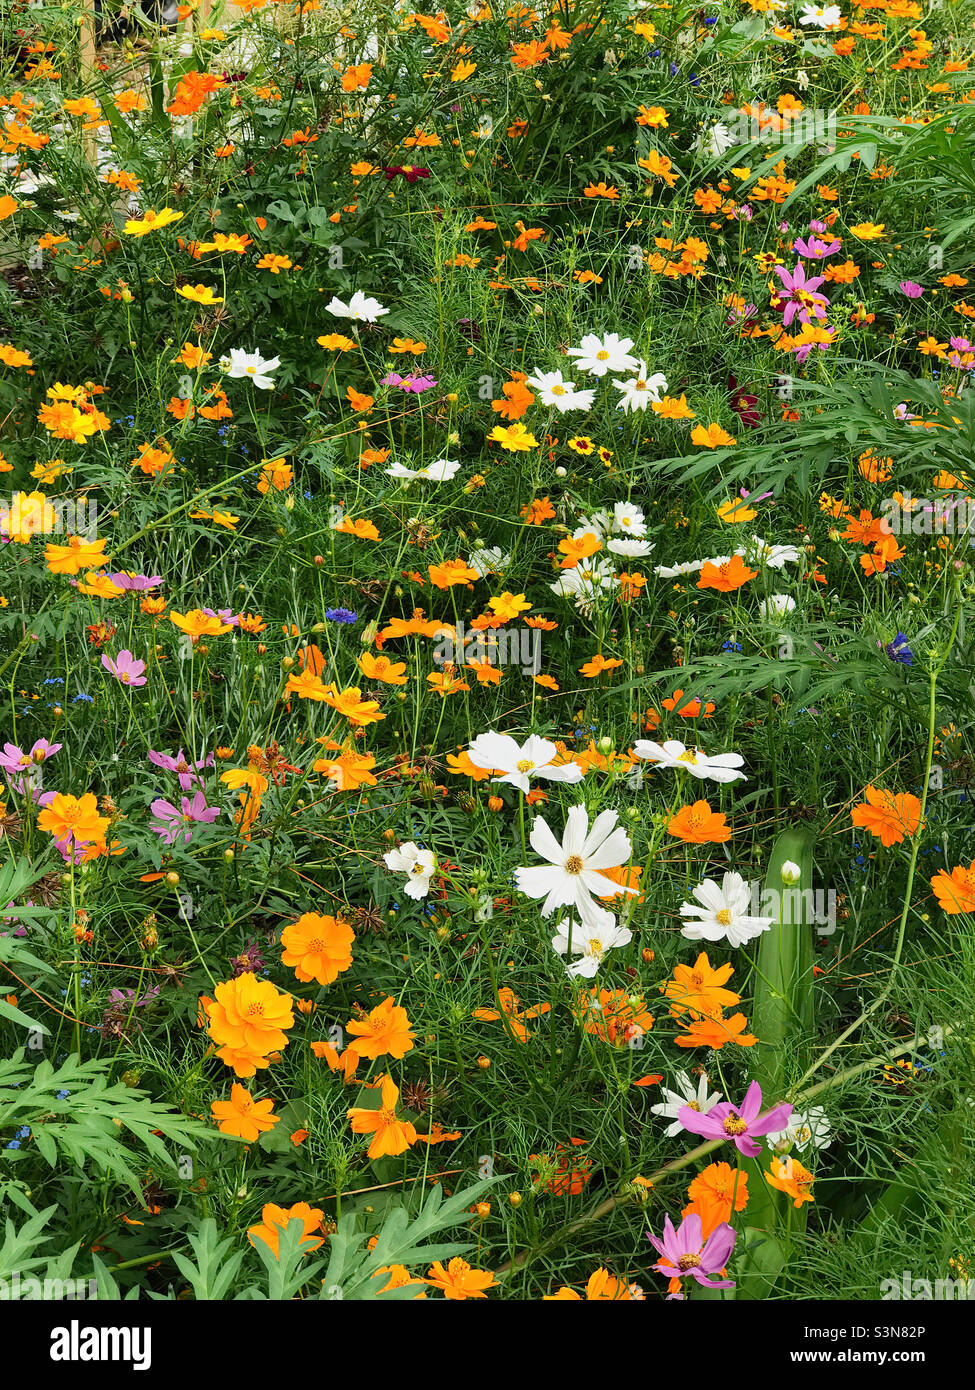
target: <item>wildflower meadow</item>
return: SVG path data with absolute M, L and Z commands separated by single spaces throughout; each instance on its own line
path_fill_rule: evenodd
M 0 1298 L 140 1304 L 248 1301 L 611 1301 L 743 1303 L 860 1303 L 975 1298 L 973 571 L 975 496 L 975 4 L 970 0 L 555 1 L 543 6 L 460 0 L 421 12 L 395 0 L 202 0 L 127 5 L 0 1 Z

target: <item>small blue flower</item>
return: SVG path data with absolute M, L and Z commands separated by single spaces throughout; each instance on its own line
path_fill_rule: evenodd
M 357 614 L 353 611 L 341 607 L 337 608 L 330 608 L 326 610 L 325 616 L 328 621 L 345 625 L 354 624 L 357 620 Z
M 21 1146 L 20 1141 L 16 1139 L 9 1141 L 5 1146 L 6 1149 L 19 1150 Z

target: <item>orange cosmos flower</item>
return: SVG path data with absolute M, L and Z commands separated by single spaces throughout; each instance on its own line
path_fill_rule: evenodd
M 968 869 L 961 866 L 954 867 L 949 874 L 943 869 L 930 881 L 942 909 L 947 915 L 956 915 L 962 913 L 975 913 L 975 859 Z
M 339 692 L 333 684 L 325 687 L 322 698 L 324 702 L 348 719 L 354 727 L 363 727 L 371 723 L 383 720 L 386 716 L 381 713 L 378 701 L 362 700 L 360 688 L 352 687 Z
M 667 826 L 667 832 L 689 843 L 721 843 L 731 838 L 732 830 L 727 825 L 725 813 L 712 811 L 707 800 L 701 799 L 689 806 L 685 806 L 672 817 Z
M 347 1031 L 357 1039 L 348 1046 L 359 1055 L 372 1060 L 386 1055 L 400 1059 L 413 1048 L 415 1035 L 411 1029 L 406 1009 L 394 1004 L 392 997 L 388 997 L 361 1019 L 354 1019 L 347 1024 Z
M 436 694 L 443 698 L 450 694 L 470 690 L 469 684 L 459 678 L 456 674 L 430 673 L 426 678 L 428 683 Z
M 57 841 L 69 840 L 76 844 L 103 841 L 111 822 L 109 818 L 99 816 L 96 797 L 92 792 L 77 798 L 71 795 L 56 793 L 48 805 L 39 812 L 37 824 L 40 829 L 52 834 Z
M 331 1071 L 342 1071 L 346 1084 L 352 1079 L 357 1069 L 360 1058 L 351 1048 L 347 1048 L 340 1054 L 333 1045 L 325 1041 L 314 1041 L 309 1045 L 313 1054 L 318 1060 L 325 1060 Z
M 854 826 L 865 829 L 886 847 L 900 843 L 906 835 L 913 836 L 920 827 L 921 804 L 918 798 L 912 794 L 899 794 L 869 786 L 865 790 L 866 802 L 854 808 L 851 814 L 851 821 Z
M 370 1134 L 374 1135 L 368 1150 L 368 1158 L 373 1159 L 386 1155 L 395 1156 L 403 1153 L 416 1142 L 418 1137 L 414 1125 L 396 1118 L 396 1108 L 399 1098 L 399 1091 L 389 1074 L 384 1074 L 380 1079 L 381 1103 L 378 1109 L 359 1107 L 348 1110 L 348 1116 L 352 1131 L 357 1134 Z
M 224 623 L 218 616 L 205 614 L 201 609 L 192 609 L 183 614 L 173 610 L 168 615 L 172 622 L 191 637 L 194 643 L 202 636 L 211 636 L 220 635 L 231 630 L 233 625 Z
M 480 1021 L 497 1021 L 504 1017 L 507 1021 L 508 1032 L 518 1041 L 523 1043 L 528 1041 L 532 1035 L 524 1025 L 523 1020 L 530 1020 L 548 1013 L 551 1007 L 548 1003 L 532 1006 L 526 1010 L 520 1010 L 521 1001 L 510 987 L 504 986 L 498 990 L 498 1000 L 501 1012 L 487 1008 L 474 1009 L 472 1016 Z
M 341 85 L 344 91 L 353 92 L 360 88 L 364 89 L 368 87 L 373 71 L 373 64 L 365 62 L 360 64 L 348 67 L 343 76 Z
M 103 552 L 107 543 L 105 539 L 99 539 L 91 543 L 79 536 L 70 536 L 67 545 L 56 545 L 49 542 L 45 548 L 45 558 L 49 571 L 53 574 L 76 575 L 83 569 L 94 570 L 105 564 L 111 558 Z
M 497 1286 L 497 1282 L 490 1271 L 480 1270 L 472 1267 L 459 1256 L 451 1259 L 446 1269 L 439 1260 L 429 1269 L 426 1283 L 441 1290 L 447 1299 L 458 1301 L 470 1298 L 486 1298 L 486 1289 Z
M 732 1196 L 734 1200 L 734 1212 L 744 1211 L 748 1204 L 748 1174 L 742 1169 L 733 1167 L 728 1163 L 710 1163 L 703 1172 L 699 1173 L 687 1188 L 687 1194 L 692 1203 L 712 1201 L 726 1212 L 719 1220 L 728 1220 L 732 1214 Z M 697 1110 L 697 1103 L 692 1107 Z M 685 1210 L 682 1215 L 688 1215 Z
M 748 1047 L 755 1045 L 758 1041 L 757 1037 L 742 1031 L 748 1026 L 745 1015 L 739 1012 L 728 1018 L 700 1018 L 679 1024 L 685 1030 L 674 1039 L 677 1046 L 685 1049 L 702 1046 L 715 1050 L 719 1050 L 728 1043 L 732 1042 Z
M 617 1047 L 628 1046 L 653 1027 L 653 1019 L 642 996 L 623 990 L 594 989 L 581 992 L 574 1011 L 588 1033 Z
M 380 534 L 373 523 L 363 518 L 355 519 L 345 518 L 333 528 L 338 532 L 352 535 L 359 539 L 364 539 L 377 542 L 381 540 Z
M 282 963 L 293 968 L 298 981 L 308 982 L 314 979 L 322 986 L 330 984 L 344 971 L 350 968 L 353 960 L 351 950 L 355 935 L 351 927 L 340 918 L 310 912 L 304 914 L 294 923 L 284 928 L 281 938 L 283 948 Z
M 586 558 L 602 550 L 602 542 L 595 534 L 587 532 L 578 538 L 569 537 L 560 542 L 558 548 L 563 557 L 559 562 L 560 568 L 564 569 L 577 567 L 582 559 Z
M 407 684 L 406 663 L 397 663 L 384 656 L 375 656 L 365 651 L 359 659 L 359 667 L 368 680 L 376 680 L 382 683 L 400 686 Z
M 715 969 L 711 966 L 707 953 L 700 953 L 693 966 L 680 964 L 675 969 L 673 978 L 661 986 L 661 992 L 672 1001 L 670 1011 L 672 1016 L 677 1017 L 686 1011 L 693 1017 L 719 1018 L 724 1007 L 738 1004 L 741 997 L 732 991 L 723 988 L 734 972 L 734 966 L 726 964 Z
M 319 1248 L 323 1243 L 323 1239 L 314 1237 L 312 1233 L 319 1229 L 324 1212 L 320 1209 L 311 1208 L 308 1203 L 300 1202 L 286 1210 L 272 1203 L 266 1204 L 262 1210 L 262 1223 L 248 1229 L 248 1238 L 253 1246 L 258 1239 L 267 1244 L 277 1256 L 279 1248 L 279 1235 L 290 1220 L 300 1220 L 305 1231 L 298 1247 L 305 1255 Z
M 724 593 L 739 589 L 747 582 L 757 576 L 758 572 L 748 567 L 739 555 L 719 565 L 706 561 L 703 566 L 697 585 L 699 589 L 714 588 Z
M 601 654 L 597 654 L 578 670 L 585 678 L 594 678 L 603 672 L 612 670 L 623 665 L 622 660 L 614 658 L 606 658 Z
M 241 1066 L 234 1065 L 238 1076 L 255 1074 L 251 1063 L 256 1055 L 265 1059 L 269 1053 L 282 1049 L 289 1042 L 285 1030 L 295 1025 L 289 996 L 279 992 L 270 981 L 259 981 L 253 972 L 245 972 L 234 980 L 218 984 L 215 989 L 215 998 L 208 1008 L 208 1027 L 211 1038 L 221 1046 L 217 1055 L 231 1066 L 230 1055 L 240 1054 Z
M 765 1180 L 770 1186 L 791 1196 L 794 1200 L 793 1204 L 796 1209 L 800 1208 L 803 1202 L 814 1202 L 810 1188 L 815 1180 L 812 1174 L 801 1163 L 789 1156 L 772 1158 L 769 1172 L 764 1174 Z
M 223 1133 L 240 1138 L 249 1143 L 255 1141 L 261 1133 L 270 1131 L 280 1118 L 272 1114 L 274 1101 L 267 1099 L 255 1102 L 249 1091 L 237 1082 L 231 1088 L 231 1101 L 215 1101 L 210 1104 L 213 1116 L 218 1122 L 218 1129 Z
M 462 558 L 457 559 L 436 565 L 428 566 L 428 573 L 431 581 L 437 588 L 445 590 L 457 585 L 471 583 L 479 578 L 478 571 L 471 569 Z

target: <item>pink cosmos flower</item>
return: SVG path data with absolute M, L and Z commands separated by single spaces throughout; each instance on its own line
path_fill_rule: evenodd
M 918 299 L 922 297 L 924 290 L 920 284 L 912 281 L 900 281 L 899 288 L 904 295 L 910 299 Z
M 761 1145 L 754 1142 L 754 1137 L 784 1129 L 793 1109 L 791 1104 L 783 1103 L 764 1114 L 760 1114 L 762 1102 L 761 1086 L 756 1080 L 750 1084 L 740 1107 L 728 1102 L 720 1102 L 705 1114 L 684 1105 L 677 1116 L 684 1128 L 707 1139 L 731 1140 L 739 1151 L 749 1157 L 755 1157 L 761 1150 Z
M 131 572 L 116 572 L 108 575 L 109 581 L 119 588 L 130 591 L 141 592 L 150 590 L 158 586 L 163 581 L 160 575 L 150 576 L 138 575 Z
M 18 774 L 28 773 L 59 751 L 62 747 L 62 743 L 52 744 L 45 738 L 37 739 L 28 752 L 23 751 L 20 747 L 9 742 L 5 743 L 3 751 L 0 755 L 0 768 L 9 773 Z
M 101 657 L 101 665 L 122 684 L 132 687 L 141 687 L 147 683 L 144 674 L 146 667 L 144 662 L 135 658 L 130 650 L 122 649 L 114 660 L 106 654 Z
M 407 393 L 419 394 L 431 388 L 437 384 L 437 380 L 429 375 L 420 375 L 410 374 L 404 377 L 395 372 L 390 372 L 380 381 L 380 385 L 397 387 Z
M 796 253 L 808 259 L 820 260 L 836 254 L 840 249 L 841 243 L 835 236 L 827 242 L 811 236 L 808 240 L 798 239 L 793 243 Z
M 734 1288 L 733 1280 L 710 1278 L 724 1269 L 736 1243 L 736 1232 L 728 1223 L 719 1224 L 705 1242 L 703 1238 L 701 1217 L 694 1213 L 684 1218 L 679 1229 L 675 1231 L 669 1216 L 665 1217 L 662 1239 L 647 1231 L 648 1238 L 663 1258 L 653 1267 L 657 1272 L 670 1277 L 680 1279 L 691 1277 L 699 1284 L 709 1288 Z M 684 1299 L 683 1292 L 668 1295 L 669 1299 Z
M 188 791 L 195 785 L 201 785 L 203 780 L 197 773 L 202 769 L 214 766 L 216 760 L 211 752 L 202 759 L 190 763 L 181 747 L 175 756 L 162 753 L 150 749 L 148 755 L 150 761 L 155 765 L 168 771 L 177 773 L 181 790 Z
M 211 824 L 220 814 L 218 807 L 208 807 L 203 791 L 197 791 L 191 801 L 188 797 L 182 797 L 179 809 L 163 798 L 152 800 L 150 810 L 159 819 L 150 823 L 151 828 L 160 836 L 166 845 L 173 845 L 182 834 L 183 844 L 190 843 L 193 832 L 191 827 L 195 823 Z

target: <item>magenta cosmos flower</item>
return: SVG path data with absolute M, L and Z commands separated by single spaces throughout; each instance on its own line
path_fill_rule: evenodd
M 214 766 L 215 759 L 212 753 L 197 761 L 191 763 L 181 747 L 175 756 L 162 753 L 150 749 L 148 755 L 150 761 L 156 766 L 178 774 L 180 787 L 184 791 L 188 791 L 195 785 L 201 784 L 203 779 L 197 775 L 200 770 Z
M 924 293 L 923 287 L 916 282 L 906 280 L 899 282 L 899 288 L 904 295 L 910 299 L 918 299 L 922 297 Z
M 101 665 L 122 684 L 132 687 L 140 687 L 146 685 L 145 668 L 145 662 L 134 658 L 133 653 L 126 649 L 122 649 L 114 660 L 106 654 L 101 657 Z
M 197 791 L 191 800 L 187 797 L 182 797 L 179 809 L 163 798 L 156 798 L 151 804 L 151 811 L 159 819 L 150 823 L 151 828 L 160 835 L 166 845 L 171 845 L 182 835 L 184 845 L 192 840 L 192 825 L 196 823 L 211 824 L 219 815 L 219 808 L 207 806 L 203 791 Z
M 824 276 L 816 276 L 807 280 L 804 266 L 798 261 L 792 273 L 782 266 L 774 266 L 775 271 L 782 283 L 784 293 L 780 292 L 777 298 L 785 304 L 783 326 L 787 328 L 798 314 L 800 322 L 806 325 L 810 320 L 810 316 L 823 320 L 826 316 L 826 308 L 830 302 L 826 296 L 816 293 L 820 285 L 826 281 Z
M 691 1277 L 699 1284 L 709 1288 L 733 1288 L 735 1283 L 727 1279 L 715 1279 L 711 1277 L 724 1269 L 736 1244 L 736 1232 L 728 1223 L 719 1224 L 705 1242 L 700 1215 L 693 1213 L 684 1218 L 679 1229 L 675 1231 L 669 1216 L 665 1217 L 663 1232 L 661 1239 L 648 1231 L 646 1235 L 663 1258 L 653 1267 L 658 1273 L 680 1279 Z M 682 1299 L 684 1294 L 677 1292 L 667 1297 Z
M 750 1158 L 760 1154 L 761 1146 L 754 1142 L 753 1136 L 761 1136 L 784 1129 L 793 1109 L 791 1104 L 783 1103 L 764 1114 L 760 1114 L 762 1103 L 761 1085 L 755 1080 L 750 1084 L 740 1107 L 728 1102 L 720 1102 L 705 1114 L 684 1105 L 677 1116 L 684 1128 L 707 1139 L 732 1140 L 739 1151 Z

